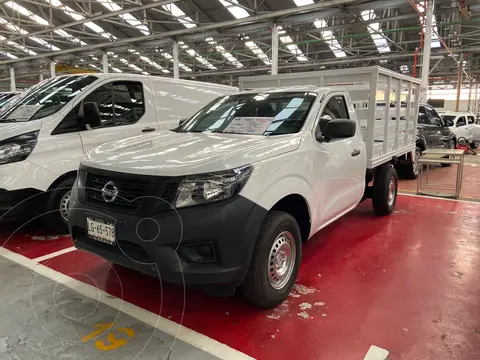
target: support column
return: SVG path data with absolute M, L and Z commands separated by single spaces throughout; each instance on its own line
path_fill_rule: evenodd
M 467 107 L 467 111 L 472 111 L 472 94 L 473 78 L 470 78 L 469 87 L 469 94 Z
M 108 57 L 107 53 L 103 52 L 102 55 L 102 69 L 103 73 L 108 73 Z
M 480 109 L 479 108 L 479 96 L 478 92 L 480 84 L 478 83 L 478 79 L 476 79 L 475 87 L 474 104 L 474 112 L 476 116 L 478 114 Z
M 462 85 L 463 77 L 463 67 L 464 55 L 465 54 L 461 53 L 459 59 L 458 75 L 457 84 L 457 95 L 456 102 L 455 111 L 459 112 Z
M 39 82 L 43 82 L 44 81 L 44 77 L 43 73 L 40 73 L 39 76 Z
M 272 28 L 272 51 L 271 49 L 272 54 L 271 75 L 277 75 L 278 73 L 278 57 L 279 37 L 279 33 L 278 26 L 275 24 Z
M 175 41 L 173 44 L 173 74 L 175 79 L 179 79 L 179 47 L 178 42 Z
M 15 72 L 13 66 L 10 66 L 10 90 L 11 92 L 15 92 L 16 91 L 16 87 Z
M 55 63 L 56 62 L 52 61 L 50 63 L 50 72 L 51 78 L 52 78 L 56 76 L 55 67 Z
M 434 0 L 429 0 L 427 2 L 426 17 L 425 15 L 424 40 L 422 54 L 422 62 L 421 93 L 420 95 L 421 101 L 426 102 L 427 100 L 427 92 L 429 79 L 430 61 L 431 49 L 432 31 L 432 27 L 434 7 Z

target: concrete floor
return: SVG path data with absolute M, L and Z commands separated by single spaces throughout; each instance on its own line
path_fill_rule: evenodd
M 138 360 L 164 356 L 173 339 L 171 329 L 162 325 L 147 342 L 153 331 L 146 323 L 160 315 L 165 321 L 185 325 L 186 333 L 179 335 L 180 342 L 173 349 L 171 359 L 209 358 L 242 359 L 362 360 L 372 345 L 388 350 L 392 360 L 480 360 L 480 202 L 456 201 L 400 195 L 394 213 L 387 217 L 376 217 L 372 212 L 370 200 L 365 202 L 352 212 L 320 232 L 304 246 L 303 258 L 297 284 L 287 300 L 275 310 L 263 311 L 252 308 L 239 296 L 228 298 L 212 298 L 195 291 L 188 291 L 127 269 L 114 268 L 96 256 L 73 249 L 70 237 L 49 237 L 40 229 L 25 229 L 10 237 L 11 232 L 3 226 L 0 231 L 1 256 L 6 256 L 34 271 L 26 270 L 11 262 L 0 261 L 0 314 L 0 336 L 8 345 L 7 351 L 0 345 L 0 359 L 8 359 L 9 349 L 22 360 L 44 353 L 44 358 L 129 359 L 148 343 L 147 347 Z M 109 332 L 114 332 L 114 340 L 125 339 L 127 344 L 112 351 L 99 350 L 95 341 L 80 342 L 82 338 L 95 330 L 94 325 L 113 322 L 119 314 L 114 327 L 99 336 L 106 346 Z M 81 295 L 71 290 L 72 283 L 82 284 L 107 295 L 100 299 L 111 306 L 100 304 L 91 316 L 97 294 Z M 118 326 L 134 329 L 135 335 L 131 340 L 126 332 L 117 331 Z M 49 277 L 34 276 L 35 271 Z
M 85 297 L 65 286 L 50 280 L 4 258 L 0 257 L 0 360 L 87 359 L 131 360 L 136 358 L 148 360 L 169 359 L 196 360 L 201 359 L 212 360 L 217 358 L 141 322 L 118 310 L 100 303 L 96 300 Z

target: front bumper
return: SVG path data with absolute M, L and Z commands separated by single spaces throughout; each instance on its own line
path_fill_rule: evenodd
M 41 202 L 40 195 L 42 192 L 35 189 L 25 189 L 10 191 L 0 188 L 0 220 L 12 219 L 19 218 L 19 217 L 32 215 L 39 207 L 37 205 Z
M 72 201 L 69 219 L 69 226 L 75 247 L 98 255 L 112 262 L 154 275 L 159 275 L 164 281 L 205 287 L 219 285 L 237 286 L 242 283 L 247 273 L 254 246 L 262 223 L 267 211 L 244 197 L 237 196 L 231 200 L 183 209 L 166 211 L 146 218 L 139 215 L 119 213 L 96 205 L 76 201 Z M 115 222 L 117 245 L 109 245 L 90 238 L 87 234 L 86 216 Z

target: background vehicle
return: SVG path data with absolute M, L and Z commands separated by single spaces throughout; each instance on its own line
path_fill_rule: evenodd
M 92 252 L 116 263 L 155 274 L 159 271 L 163 280 L 201 286 L 208 290 L 232 294 L 238 286 L 251 302 L 261 307 L 274 307 L 286 298 L 295 282 L 301 259 L 302 244 L 317 232 L 353 209 L 363 200 L 371 197 L 374 210 L 378 215 L 389 215 L 395 208 L 398 180 L 394 166 L 395 158 L 415 152 L 415 133 L 418 111 L 419 80 L 377 67 L 268 76 L 240 78 L 240 86 L 247 91 L 217 99 L 175 130 L 103 144 L 87 154 L 82 163 L 72 196 L 69 226 L 76 247 Z M 395 97 L 396 121 L 392 121 L 386 109 L 377 110 L 375 95 L 383 91 L 379 96 L 389 104 L 390 97 Z M 402 94 L 407 106 L 400 107 Z
M 477 149 L 480 143 L 474 139 L 475 117 L 474 113 L 464 112 L 446 112 L 442 114 L 442 118 L 451 131 L 455 134 L 457 139 L 464 138 L 469 142 L 472 149 Z
M 454 149 L 456 145 L 456 136 L 449 128 L 435 109 L 430 104 L 420 104 L 419 109 L 419 113 L 417 127 L 417 135 L 415 159 L 400 165 L 401 170 L 403 170 L 402 175 L 408 178 L 413 179 L 417 178 L 420 170 L 420 165 L 417 160 L 422 156 L 422 152 L 428 148 L 447 148 Z M 442 166 L 449 166 L 449 164 L 442 164 Z
M 104 142 L 177 126 L 180 119 L 190 116 L 218 96 L 238 92 L 237 88 L 200 82 L 170 79 L 150 76 L 121 74 L 79 74 L 51 78 L 19 95 L 0 115 L 0 216 L 16 217 L 27 209 L 35 208 L 48 213 L 45 217 L 50 225 L 59 231 L 67 231 L 66 223 L 71 187 L 75 180 L 79 164 L 85 153 Z M 33 205 L 34 200 L 38 200 L 38 204 Z

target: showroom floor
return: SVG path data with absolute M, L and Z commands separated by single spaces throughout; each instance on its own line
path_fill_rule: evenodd
M 34 227 L 20 230 L 10 237 L 14 228 L 2 226 L 3 247 L 0 251 L 0 307 L 0 359 L 168 359 L 323 359 L 362 360 L 372 345 L 390 351 L 390 360 L 446 359 L 473 360 L 480 358 L 480 223 L 480 202 L 424 198 L 407 194 L 399 196 L 395 212 L 389 217 L 380 218 L 373 215 L 369 200 L 362 204 L 353 212 L 322 231 L 306 244 L 298 281 L 288 300 L 275 310 L 263 311 L 252 308 L 239 296 L 231 298 L 210 298 L 198 292 L 167 284 L 127 269 L 112 267 L 99 257 L 73 249 L 69 236 L 51 237 Z M 480 177 L 480 167 L 470 167 L 468 171 L 475 171 L 477 182 Z M 402 182 L 403 189 L 412 182 Z M 438 169 L 446 174 L 451 169 Z

